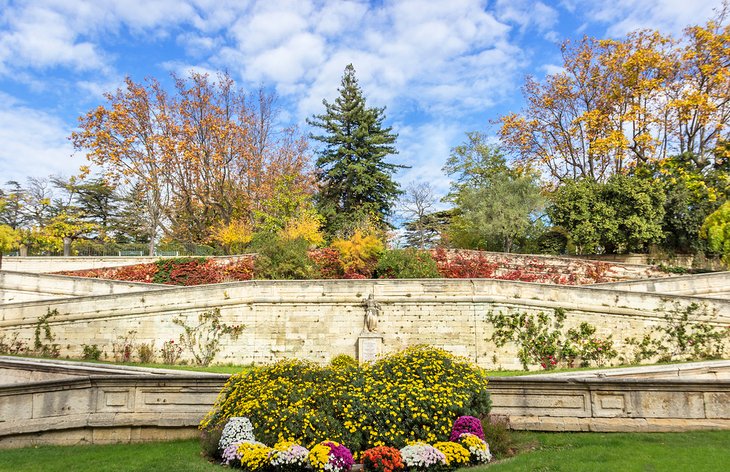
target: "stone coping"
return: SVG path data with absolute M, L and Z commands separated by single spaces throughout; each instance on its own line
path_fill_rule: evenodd
M 562 381 L 567 380 L 605 379 L 618 380 L 622 377 L 630 377 L 635 380 L 645 378 L 673 380 L 692 378 L 693 375 L 722 371 L 730 375 L 730 360 L 715 360 L 709 361 L 693 362 L 674 364 L 597 369 L 581 371 L 550 373 L 532 374 L 525 376 L 490 377 L 490 382 L 499 379 L 558 379 Z
M 174 369 L 152 368 L 137 366 L 95 363 L 90 362 L 55 359 L 40 359 L 24 357 L 6 356 L 0 356 L 0 368 L 20 370 L 31 370 L 44 372 L 63 373 L 76 376 L 151 376 L 201 377 L 220 378 L 221 376 L 228 377 L 228 374 L 224 374 Z
M 18 358 L 1 356 L 0 368 L 64 370 L 74 373 L 68 378 L 0 386 L 0 448 L 47 444 L 95 444 L 162 440 L 174 437 L 195 437 L 200 420 L 211 407 L 229 375 L 124 366 L 101 365 L 83 362 Z M 537 375 L 490 378 L 490 392 L 493 402 L 492 415 L 506 419 L 512 429 L 547 431 L 686 431 L 700 429 L 730 428 L 730 379 L 712 379 L 692 378 L 692 373 L 729 370 L 730 361 L 712 361 L 684 364 L 638 367 Z

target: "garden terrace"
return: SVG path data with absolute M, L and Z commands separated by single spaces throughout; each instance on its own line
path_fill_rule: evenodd
M 122 442 L 140 442 L 198 436 L 198 423 L 210 409 L 228 375 L 198 373 L 69 362 L 0 357 L 0 449 L 43 444 L 98 444 Z M 701 429 L 730 429 L 730 361 L 709 362 L 512 377 L 491 377 L 489 385 L 493 406 L 491 413 L 506 420 L 511 428 L 544 431 L 683 431 Z

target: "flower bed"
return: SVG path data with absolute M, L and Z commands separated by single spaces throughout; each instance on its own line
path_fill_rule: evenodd
M 245 432 L 241 435 L 241 425 L 250 424 L 247 418 L 231 418 L 224 428 L 219 447 L 222 465 L 251 472 L 258 472 L 274 470 L 288 472 L 349 472 L 355 463 L 352 452 L 343 444 L 326 440 L 314 445 L 311 450 L 293 441 L 280 441 L 271 448 L 257 441 Z M 414 442 L 399 449 L 387 446 L 377 446 L 361 452 L 359 462 L 365 472 L 409 472 L 446 471 L 469 465 L 483 464 L 491 460 L 488 445 L 474 434 L 462 433 L 457 441 L 441 441 L 431 445 L 424 442 Z M 233 440 L 237 434 L 247 439 Z
M 430 443 L 448 440 L 455 419 L 463 415 L 482 416 L 488 413 L 491 405 L 484 372 L 470 362 L 440 349 L 423 346 L 416 346 L 361 366 L 344 363 L 326 367 L 292 359 L 233 375 L 225 386 L 212 410 L 202 422 L 201 427 L 207 430 L 219 428 L 232 417 L 243 416 L 250 418 L 256 438 L 270 445 L 283 440 L 292 440 L 309 448 L 324 440 L 347 444 L 357 451 L 383 445 L 402 447 L 411 441 L 424 440 Z

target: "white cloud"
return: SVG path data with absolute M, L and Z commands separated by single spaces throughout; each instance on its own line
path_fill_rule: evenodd
M 656 29 L 664 33 L 679 34 L 686 26 L 705 23 L 707 19 L 715 16 L 713 10 L 721 7 L 722 2 L 718 0 L 656 0 L 652 1 L 638 0 L 616 0 L 610 3 L 598 2 L 591 0 L 573 0 L 577 5 L 576 11 L 581 11 L 592 21 L 608 24 L 607 34 L 614 37 L 620 37 L 629 32 L 639 29 Z
M 398 128 L 398 148 L 401 153 L 390 160 L 411 166 L 411 168 L 400 171 L 396 179 L 404 186 L 411 182 L 429 182 L 434 188 L 439 199 L 447 194 L 450 186 L 450 179 L 441 170 L 444 166 L 454 144 L 459 142 L 464 135 L 465 130 L 457 123 L 450 123 L 438 122 L 420 125 L 402 126 Z
M 535 31 L 543 36 L 547 40 L 551 42 L 558 42 L 560 38 L 559 34 L 554 28 L 558 26 L 559 13 L 556 9 L 540 1 L 524 0 L 497 0 L 495 7 L 496 17 L 503 22 L 517 25 L 521 34 L 525 34 L 529 31 Z
M 0 148 L 0 166 L 3 182 L 11 179 L 22 181 L 29 176 L 47 176 L 53 174 L 71 175 L 78 172 L 79 166 L 84 164 L 82 155 L 72 157 L 73 149 L 66 137 L 69 133 L 67 124 L 55 117 L 44 112 L 28 108 L 17 102 L 13 97 L 0 93 L 0 140 L 3 144 Z

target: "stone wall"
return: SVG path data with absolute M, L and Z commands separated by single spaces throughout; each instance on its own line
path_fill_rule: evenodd
M 524 430 L 559 431 L 633 432 L 661 432 L 706 429 L 730 429 L 730 381 L 605 379 L 533 379 L 529 377 L 494 378 L 490 384 L 493 403 L 492 414 L 505 417 L 511 429 Z
M 596 284 L 590 287 L 598 289 L 669 294 L 676 295 L 697 296 L 730 299 L 730 271 L 705 274 L 677 276 L 668 278 L 637 280 L 621 282 Z
M 66 378 L 5 385 L 0 380 L 0 448 L 21 447 L 45 444 L 94 444 L 154 441 L 198 436 L 197 425 L 212 406 L 227 377 L 221 374 L 157 372 L 151 369 L 130 370 L 122 367 L 39 361 L 0 357 L 0 370 L 26 372 L 15 377 L 37 377 L 51 373 L 61 375 L 67 370 Z M 492 415 L 503 418 L 512 429 L 547 431 L 684 431 L 702 429 L 730 429 L 730 360 L 705 363 L 520 377 L 498 377 L 490 379 L 490 394 L 493 402 Z
M 0 274 L 0 304 L 7 303 L 13 303 L 80 296 L 100 295 L 166 289 L 171 287 L 166 285 L 130 282 L 74 277 L 17 272 L 2 270 Z
M 52 256 L 29 256 L 25 257 L 15 256 L 4 256 L 2 263 L 2 270 L 35 273 L 44 273 L 94 269 L 152 263 L 161 259 L 171 258 L 175 256 L 157 256 L 153 257 L 145 256 L 101 256 L 97 257 L 89 256 L 74 256 L 70 257 Z M 221 260 L 238 259 L 240 256 L 213 256 L 212 258 Z
M 0 330 L 5 333 L 19 332 L 22 338 L 32 340 L 35 322 L 50 310 L 59 310 L 49 321 L 62 355 L 80 356 L 83 344 L 96 344 L 110 355 L 112 344 L 131 330 L 136 331 L 136 342 L 154 342 L 158 349 L 164 341 L 179 338 L 182 329 L 172 321 L 181 316 L 190 325 L 197 324 L 197 314 L 218 306 L 225 323 L 246 325 L 243 334 L 236 340 L 225 338 L 215 362 L 244 364 L 269 362 L 292 357 L 324 362 L 339 354 L 356 355 L 358 338 L 362 332 L 365 311 L 362 302 L 371 293 L 382 306 L 378 330 L 383 336 L 383 351 L 388 352 L 421 343 L 436 345 L 472 359 L 483 367 L 512 369 L 521 368 L 513 344 L 498 348 L 489 340 L 493 329 L 486 316 L 493 311 L 542 311 L 563 308 L 567 314 L 566 326 L 575 326 L 584 320 L 597 327 L 599 337 L 612 335 L 619 348 L 625 337 L 644 335 L 662 324 L 666 310 L 695 303 L 705 305 L 707 313 L 702 319 L 720 326 L 730 325 L 730 301 L 726 300 L 592 289 L 587 287 L 554 286 L 486 279 L 431 279 L 423 280 L 259 281 L 252 281 L 162 290 L 0 305 Z

